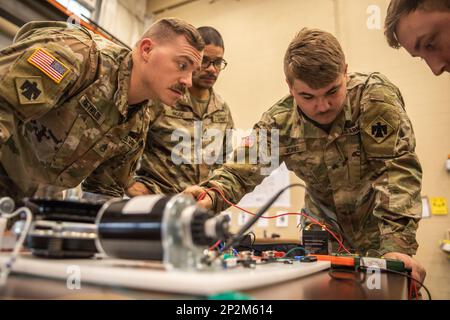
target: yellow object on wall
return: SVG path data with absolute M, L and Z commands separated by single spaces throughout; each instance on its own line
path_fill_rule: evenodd
M 430 197 L 430 203 L 431 211 L 433 215 L 447 215 L 448 213 L 448 207 L 446 198 L 442 197 Z

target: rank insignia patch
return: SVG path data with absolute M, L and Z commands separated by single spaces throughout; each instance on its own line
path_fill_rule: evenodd
M 34 52 L 28 60 L 28 62 L 39 69 L 50 78 L 55 82 L 59 84 L 68 73 L 71 69 L 67 66 L 50 54 L 43 49 L 39 48 Z
M 45 96 L 44 89 L 41 77 L 19 77 L 15 79 L 16 88 L 20 104 L 24 105 L 31 104 L 41 104 L 45 102 Z
M 105 157 L 108 153 L 109 151 L 113 149 L 113 145 L 107 142 L 103 143 L 100 143 L 98 144 L 93 148 L 96 153 L 102 157 Z
M 394 128 L 385 120 L 381 117 L 378 117 L 366 128 L 365 132 L 374 139 L 377 143 L 381 143 L 385 140 L 394 132 Z

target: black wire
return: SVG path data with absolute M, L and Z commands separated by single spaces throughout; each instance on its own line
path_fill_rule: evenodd
M 251 243 L 251 247 L 253 247 L 255 243 L 256 239 L 256 236 L 254 232 L 250 232 L 247 234 L 252 235 L 253 235 L 253 239 Z

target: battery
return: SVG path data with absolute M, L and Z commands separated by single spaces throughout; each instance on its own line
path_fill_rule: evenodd
M 302 237 L 302 242 L 305 250 L 311 254 L 320 254 L 327 255 L 331 254 L 332 250 L 332 245 L 329 236 L 328 232 L 324 230 L 303 230 Z

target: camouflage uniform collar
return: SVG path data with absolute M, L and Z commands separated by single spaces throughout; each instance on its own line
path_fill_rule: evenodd
M 208 107 L 206 115 L 211 114 L 217 111 L 221 111 L 224 109 L 224 105 L 225 103 L 221 97 L 212 89 L 210 89 L 211 98 Z
M 341 112 L 340 113 L 336 118 L 333 123 L 332 127 L 328 136 L 334 139 L 342 135 L 344 131 L 345 128 L 350 126 L 352 121 L 352 113 L 351 106 L 349 98 L 348 91 L 347 92 L 346 101 Z
M 130 84 L 131 72 L 133 64 L 132 57 L 132 52 L 129 52 L 123 60 L 119 67 L 118 78 L 118 88 L 114 96 L 114 102 L 122 116 L 126 119 L 129 110 L 128 99 L 128 93 Z M 144 101 L 136 106 L 142 106 L 150 104 L 150 101 Z
M 317 138 L 336 137 L 340 136 L 343 132 L 345 127 L 350 126 L 352 122 L 352 112 L 349 97 L 347 93 L 346 102 L 341 112 L 334 121 L 330 130 L 329 134 L 317 126 L 304 116 L 301 110 L 297 105 L 293 97 L 293 110 L 295 110 L 292 115 L 292 129 L 291 136 L 294 138 Z
M 221 97 L 211 88 L 210 91 L 210 97 L 206 112 L 204 115 L 204 117 L 213 113 L 224 110 L 224 105 L 225 103 Z M 186 106 L 192 109 L 193 103 L 191 94 L 190 94 L 188 90 L 185 95 L 183 97 L 178 103 L 184 106 Z

